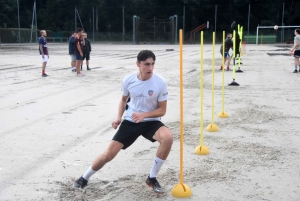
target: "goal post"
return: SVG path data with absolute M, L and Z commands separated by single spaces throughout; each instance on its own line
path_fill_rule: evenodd
M 155 17 L 151 19 L 143 19 L 135 15 L 133 17 L 133 44 L 145 43 L 156 44 L 175 44 L 177 40 L 177 35 L 176 33 L 178 20 L 177 19 L 177 15 L 171 16 L 168 18 L 164 19 L 160 19 Z
M 256 45 L 258 45 L 259 39 L 259 29 L 273 29 L 274 31 L 274 26 L 257 26 L 256 41 Z M 299 26 L 277 26 L 279 30 L 280 28 L 282 29 L 281 38 L 281 42 L 285 41 L 284 40 L 284 29 L 291 28 L 300 28 L 300 24 Z

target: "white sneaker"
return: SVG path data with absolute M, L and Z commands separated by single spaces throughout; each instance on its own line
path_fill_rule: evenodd
M 81 73 L 80 73 L 76 75 L 78 76 L 76 77 L 83 77 L 85 75 Z

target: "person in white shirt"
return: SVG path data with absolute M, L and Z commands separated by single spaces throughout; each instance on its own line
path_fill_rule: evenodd
M 297 66 L 299 69 L 299 73 L 300 71 L 299 65 L 300 51 L 300 29 L 298 28 L 296 28 L 294 34 L 295 34 L 294 41 L 294 46 L 291 48 L 290 53 L 290 54 L 294 56 L 295 71 L 294 69 L 293 73 L 298 73 Z
M 78 179 L 74 183 L 74 187 L 79 188 L 83 188 L 87 185 L 89 178 L 115 157 L 121 149 L 125 149 L 132 145 L 139 136 L 142 136 L 152 142 L 158 141 L 160 144 L 157 150 L 155 159 L 149 175 L 145 183 L 157 193 L 164 193 L 164 189 L 160 185 L 156 178 L 157 175 L 163 163 L 167 158 L 171 149 L 173 141 L 173 136 L 171 132 L 161 121 L 161 117 L 165 115 L 167 106 L 168 94 L 168 90 L 166 80 L 153 72 L 156 58 L 153 52 L 148 50 L 141 50 L 137 56 L 137 60 L 136 64 L 139 72 L 126 76 L 123 80 L 121 89 L 122 95 L 118 108 L 118 112 L 117 119 L 112 122 L 112 128 L 116 129 L 120 126 L 108 147 L 104 152 L 96 158 L 86 172 Z M 123 114 L 126 111 L 123 122 L 122 120 Z M 130 100 L 127 104 L 127 102 L 130 96 Z M 126 110 L 126 105 L 128 105 L 128 109 Z

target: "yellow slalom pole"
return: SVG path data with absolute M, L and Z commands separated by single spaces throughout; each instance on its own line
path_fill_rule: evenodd
M 224 111 L 224 62 L 225 64 L 224 60 L 225 54 L 224 56 L 225 52 L 225 31 L 223 31 L 222 46 L 222 67 L 223 65 L 222 72 L 222 110 L 218 115 L 219 118 L 228 118 L 228 114 Z
M 186 198 L 191 196 L 192 194 L 191 189 L 185 183 L 184 185 L 183 176 L 183 130 L 183 55 L 182 46 L 183 42 L 182 35 L 182 29 L 180 29 L 179 38 L 180 36 L 180 183 L 174 186 L 172 190 L 172 196 L 180 198 Z
M 235 63 L 236 49 L 236 32 L 234 29 L 233 34 L 233 39 L 234 37 L 233 44 L 233 71 L 232 75 L 233 79 L 232 83 L 228 84 L 228 86 L 239 86 L 239 85 L 236 81 L 235 83 L 236 73 L 236 67 Z
M 236 55 L 236 32 L 234 29 L 233 34 L 234 39 L 233 42 L 233 61 L 234 59 L 233 64 L 233 73 L 232 77 L 233 75 L 233 79 L 234 81 L 236 77 L 235 73 L 236 74 L 235 70 L 236 71 L 235 59 Z
M 209 154 L 209 151 L 207 147 L 205 145 L 204 147 L 204 142 L 203 125 L 203 111 L 204 113 L 203 106 L 203 80 L 204 82 L 203 75 L 203 69 L 204 55 L 203 57 L 204 50 L 203 45 L 204 47 L 203 40 L 203 31 L 201 31 L 201 36 L 200 53 L 200 117 L 200 145 L 196 147 L 196 148 L 194 151 L 195 154 L 201 155 L 205 155 Z
M 214 123 L 214 78 L 215 62 L 215 56 L 214 58 L 215 54 L 215 32 L 213 32 L 213 39 L 212 43 L 213 41 L 212 52 L 212 120 L 211 124 L 208 125 L 206 129 L 207 131 L 212 132 L 217 132 L 219 130 L 217 125 L 215 124 Z
M 243 72 L 240 68 L 241 64 L 241 60 L 242 52 L 241 53 L 242 49 L 242 31 L 243 27 L 239 25 L 238 26 L 238 30 L 237 34 L 240 38 L 240 40 L 239 44 L 235 44 L 237 45 L 235 46 L 240 48 L 237 50 L 239 52 L 238 56 L 239 55 L 237 59 L 238 63 L 238 70 L 235 71 L 238 73 L 243 73 Z

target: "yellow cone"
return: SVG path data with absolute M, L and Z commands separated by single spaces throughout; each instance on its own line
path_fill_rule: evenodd
M 228 114 L 225 112 L 220 112 L 218 115 L 219 118 L 228 118 Z
M 172 196 L 179 198 L 187 198 L 191 196 L 192 194 L 191 189 L 185 184 L 178 184 L 174 186 L 172 190 Z
M 194 151 L 195 154 L 202 155 L 208 155 L 210 153 L 208 148 L 207 147 L 203 145 L 199 145 Z
M 213 124 L 211 124 L 207 126 L 206 130 L 210 132 L 217 132 L 219 130 L 217 125 Z

